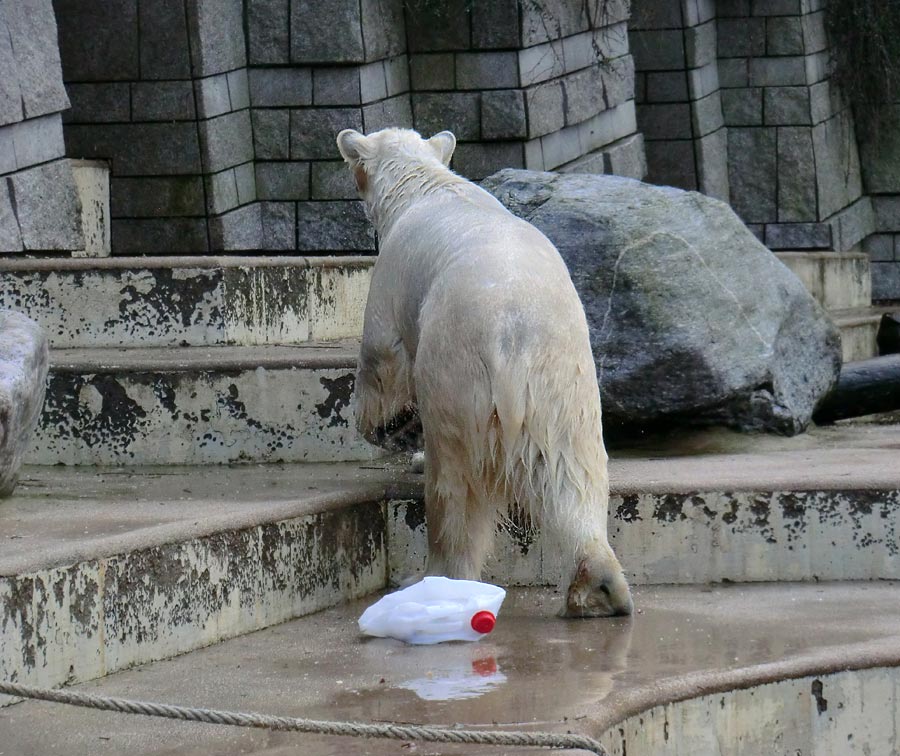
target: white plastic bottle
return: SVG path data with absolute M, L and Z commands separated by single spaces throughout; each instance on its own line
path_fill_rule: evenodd
M 359 619 L 359 628 L 364 634 L 380 637 L 392 637 L 411 644 L 432 644 L 448 641 L 476 641 L 493 630 L 498 612 L 506 594 L 502 588 L 486 583 L 432 576 L 402 590 L 385 596 L 366 610 Z

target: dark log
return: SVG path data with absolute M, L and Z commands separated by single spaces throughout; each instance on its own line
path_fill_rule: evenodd
M 851 363 L 844 364 L 835 388 L 827 395 L 814 414 L 812 419 L 818 424 L 829 424 L 838 420 L 900 410 L 900 354 L 894 354 Z
M 887 355 L 900 353 L 900 313 L 885 313 L 882 317 L 879 327 L 877 338 L 878 351 L 880 355 Z

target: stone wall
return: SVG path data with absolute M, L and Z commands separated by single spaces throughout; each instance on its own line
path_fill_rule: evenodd
M 70 106 L 63 83 L 57 42 L 57 28 L 50 0 L 18 0 L 0 2 L 0 253 L 80 250 L 84 248 L 79 202 L 71 166 L 64 158 L 63 128 L 60 113 Z

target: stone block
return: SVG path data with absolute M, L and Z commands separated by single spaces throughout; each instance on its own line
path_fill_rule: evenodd
M 582 126 L 578 125 L 564 128 L 541 137 L 543 160 L 547 170 L 553 170 L 578 158 L 588 150 L 583 145 L 581 140 Z
M 316 0 L 293 0 L 291 4 L 290 34 L 291 46 L 291 61 L 297 63 L 340 63 L 363 62 L 364 52 L 359 0 L 336 0 L 324 4 Z
M 830 218 L 828 222 L 832 229 L 833 249 L 840 252 L 856 250 L 861 242 L 875 231 L 875 215 L 870 197 L 862 197 Z
M 481 137 L 488 140 L 517 139 L 525 138 L 527 134 L 527 125 L 523 91 L 516 89 L 495 91 L 482 98 L 481 123 Z
M 58 114 L 52 114 L 12 124 L 7 127 L 11 133 L 16 159 L 16 167 L 21 169 L 61 157 L 65 154 L 65 148 L 61 118 Z
M 528 86 L 563 75 L 566 71 L 563 44 L 560 40 L 519 51 L 519 73 L 521 86 Z
M 31 440 L 31 436 L 39 421 L 44 401 L 49 364 L 49 344 L 47 336 L 38 324 L 21 313 L 4 310 L 0 312 L 0 498 L 11 495 L 16 486 L 20 467 Z
M 231 109 L 228 89 L 227 74 L 220 74 L 194 80 L 194 88 L 196 92 L 196 101 L 199 112 L 200 118 L 213 118 L 228 113 Z
M 685 71 L 673 71 L 671 72 L 654 72 L 645 74 L 646 82 L 645 98 L 648 103 L 680 102 L 687 102 L 689 99 L 687 81 L 687 75 Z
M 126 122 L 131 121 L 130 84 L 123 83 L 70 83 L 67 88 L 72 107 L 63 114 L 63 123 L 85 123 Z
M 752 14 L 755 16 L 783 16 L 800 15 L 802 12 L 802 5 L 801 0 L 752 0 Z
M 0 181 L 0 253 L 20 252 L 24 249 L 21 234 L 12 204 L 9 192 L 9 183 L 4 176 Z
M 719 80 L 719 84 L 721 88 L 739 88 L 749 86 L 749 59 L 745 58 L 738 58 L 730 59 L 720 58 L 718 62 Z
M 215 251 L 260 250 L 263 245 L 263 232 L 260 203 L 253 203 L 209 219 L 210 249 Z
M 565 95 L 561 81 L 557 80 L 531 87 L 525 91 L 525 97 L 528 121 L 528 137 L 532 138 L 550 133 L 559 130 L 565 125 L 566 117 L 564 106 Z
M 871 198 L 875 216 L 876 231 L 881 232 L 889 232 L 896 233 L 900 232 L 900 196 L 876 196 Z
M 410 90 L 410 77 L 408 57 L 404 54 L 383 60 L 384 66 L 386 83 L 388 96 L 393 97 L 403 94 L 407 94 Z
M 728 128 L 728 140 L 730 200 L 733 208 L 745 223 L 771 223 L 777 220 L 776 187 L 777 166 L 776 161 L 776 128 Z
M 374 232 L 366 216 L 361 201 L 309 201 L 297 203 L 297 250 L 301 252 L 310 252 L 314 253 L 344 251 L 355 251 L 366 252 L 374 249 L 375 244 Z
M 359 130 L 363 128 L 361 112 L 358 108 L 322 108 L 291 111 L 290 128 L 290 158 L 296 160 L 330 158 L 338 155 L 335 139 L 338 133 L 345 128 L 351 128 Z
M 692 135 L 691 126 L 691 112 L 690 105 L 683 103 L 674 103 L 672 104 L 645 104 L 637 107 L 637 117 L 640 130 L 648 141 L 659 140 L 690 139 Z
M 633 84 L 635 75 L 631 56 L 623 56 L 604 65 L 597 65 L 565 76 L 562 81 L 565 92 L 564 106 L 566 121 L 569 125 L 583 121 L 601 111 L 613 108 L 626 101 L 634 98 Z
M 692 100 L 698 100 L 708 96 L 719 89 L 718 68 L 716 62 L 703 67 L 687 70 L 689 95 Z
M 629 27 L 633 30 L 672 29 L 681 29 L 684 25 L 681 6 L 680 2 L 637 2 L 633 4 Z
M 342 161 L 316 161 L 311 164 L 311 198 L 327 200 L 357 200 L 359 196 L 354 180 L 346 164 Z
M 153 218 L 151 219 L 113 219 L 111 225 L 112 248 L 115 255 L 145 255 L 198 254 L 210 252 L 206 218 Z
M 764 242 L 771 250 L 827 249 L 832 249 L 831 229 L 827 224 L 817 223 L 792 223 L 788 224 L 766 224 Z
M 831 72 L 830 55 L 827 51 L 824 51 L 812 54 L 807 54 L 804 59 L 805 60 L 806 82 L 810 85 L 827 79 Z
M 628 101 L 618 106 L 601 112 L 588 120 L 577 125 L 578 141 L 581 155 L 609 145 L 627 136 L 634 134 L 637 130 L 635 106 L 633 101 Z
M 453 167 L 455 171 L 471 180 L 479 180 L 503 168 L 522 168 L 524 163 L 522 144 L 518 142 L 498 142 L 496 143 L 471 143 L 458 145 L 453 158 Z
M 566 41 L 585 40 L 591 56 L 590 64 L 596 63 L 598 57 L 602 60 L 613 59 L 631 53 L 627 22 L 623 22 L 607 27 L 593 30 L 574 37 L 563 40 L 564 51 L 571 50 L 571 44 Z M 566 61 L 567 70 L 570 70 L 568 55 Z M 578 46 L 584 51 L 583 43 Z M 581 61 L 575 60 L 576 65 Z
M 719 18 L 744 17 L 750 16 L 750 0 L 718 0 L 717 5 L 717 14 Z
M 806 58 L 802 56 L 795 57 L 759 58 L 752 58 L 749 62 L 750 82 L 751 86 L 789 86 L 806 84 Z
M 66 128 L 67 155 L 78 158 L 112 159 L 113 176 L 154 175 L 171 175 L 201 172 L 200 150 L 196 125 L 189 122 L 168 123 L 73 125 Z
M 900 263 L 877 262 L 871 264 L 872 286 L 872 298 L 876 301 L 900 301 Z
M 85 249 L 73 251 L 73 257 L 103 258 L 111 254 L 110 234 L 110 202 L 109 165 L 102 161 L 85 161 L 74 160 L 70 161 L 81 208 L 81 222 Z
M 683 14 L 686 27 L 691 27 L 703 24 L 715 18 L 716 14 L 715 0 L 682 0 L 683 4 Z
M 0 70 L 3 74 L 0 78 L 0 126 L 20 121 L 24 119 L 22 96 L 17 73 L 15 60 L 10 36 L 6 31 L 3 22 L 2 10 L 0 13 L 0 27 L 3 31 L 0 35 Z
M 424 134 L 433 134 L 445 129 L 450 130 L 455 134 L 458 140 L 475 140 L 479 138 L 480 124 L 480 95 L 476 93 L 413 93 L 412 98 L 412 110 L 416 130 Z
M 849 111 L 846 111 L 812 128 L 819 202 L 819 219 L 825 219 L 856 201 L 862 193 L 861 174 L 854 127 Z
M 717 49 L 719 58 L 740 58 L 761 56 L 765 54 L 766 42 L 766 20 L 762 18 L 721 18 L 716 22 L 717 32 Z
M 238 200 L 240 204 L 245 204 L 257 200 L 257 192 L 255 176 L 255 168 L 253 162 L 248 162 L 234 167 L 235 180 L 238 194 Z
M 59 46 L 63 68 L 67 80 L 83 82 L 96 81 L 139 80 L 138 12 L 136 0 L 108 0 L 102 3 L 86 2 L 82 0 L 57 0 L 54 4 L 59 34 Z M 90 34 L 85 33 L 86 29 L 92 30 Z
M 711 20 L 703 24 L 685 29 L 685 41 L 686 63 L 689 68 L 701 67 L 715 62 L 717 55 L 717 33 L 716 22 Z
M 21 104 L 24 117 L 29 119 L 61 111 L 69 106 L 69 101 L 63 84 L 56 23 L 51 0 L 17 0 L 16 2 L 4 4 L 2 12 L 15 64 L 16 79 L 21 96 Z M 9 75 L 7 69 L 2 76 L 6 79 Z
M 894 235 L 890 234 L 873 234 L 864 240 L 863 248 L 873 262 L 889 262 L 894 260 Z
M 207 212 L 211 215 L 220 215 L 236 208 L 239 204 L 234 170 L 230 168 L 217 173 L 209 174 L 204 177 Z
M 761 125 L 763 121 L 763 88 L 738 88 L 736 89 L 721 89 L 721 96 L 724 119 L 727 126 L 748 126 Z
M 413 115 L 409 96 L 402 95 L 364 106 L 362 116 L 366 133 L 389 127 L 396 127 L 413 128 Z
M 15 124 L 10 126 L 0 127 L 0 175 L 14 171 L 17 167 L 14 140 Z
M 707 97 L 694 101 L 690 104 L 691 114 L 691 121 L 694 138 L 701 137 L 721 129 L 724 123 L 720 93 L 717 89 Z
M 830 80 L 813 84 L 809 87 L 811 119 L 814 125 L 830 118 L 842 108 L 840 93 Z
M 867 192 L 875 194 L 900 194 L 900 104 L 881 107 L 879 114 L 881 119 L 877 130 L 861 142 L 859 146 L 864 181 Z
M 140 0 L 139 5 L 140 34 L 139 41 L 140 78 L 156 80 L 187 79 L 191 77 L 191 65 L 185 0 Z
M 200 176 L 172 176 L 170 177 L 146 177 L 134 178 L 112 177 L 110 181 L 110 209 L 112 218 L 182 217 L 187 216 L 201 216 L 205 213 L 203 184 Z
M 524 152 L 525 167 L 530 170 L 545 170 L 545 166 L 543 158 L 541 138 L 526 141 L 523 146 Z
M 252 115 L 254 152 L 257 159 L 264 160 L 289 159 L 290 132 L 290 110 L 253 110 Z
M 247 69 L 241 68 L 227 74 L 228 89 L 231 107 L 232 110 L 240 110 L 250 107 L 249 84 L 249 79 Z
M 309 67 L 289 67 L 287 68 L 254 68 L 249 71 L 250 98 L 253 107 L 298 107 L 312 104 L 312 73 Z
M 246 47 L 243 20 L 243 0 L 192 0 L 188 4 L 188 20 L 191 45 L 192 70 L 195 77 L 202 77 L 234 70 L 246 66 Z
M 318 105 L 359 105 L 361 101 L 360 96 L 360 68 L 355 66 L 316 68 L 312 70 L 313 78 L 313 104 Z
M 680 141 L 646 141 L 645 146 L 647 157 L 647 172 L 646 181 L 654 184 L 674 186 L 690 190 L 697 190 L 696 169 L 694 151 L 694 142 L 690 139 Z
M 266 251 L 293 251 L 296 247 L 296 238 L 297 228 L 295 203 L 291 202 L 259 202 L 262 231 L 261 248 Z
M 406 7 L 407 37 L 410 52 L 433 52 L 449 50 L 464 50 L 470 48 L 470 19 L 469 14 L 472 3 L 467 0 L 442 0 L 442 2 L 431 2 L 427 0 L 409 0 Z
M 612 143 L 601 149 L 589 153 L 560 168 L 561 172 L 612 174 L 642 180 L 646 174 L 647 168 L 643 138 L 641 134 L 635 134 Z
M 518 0 L 494 0 L 486 3 L 472 3 L 471 8 L 472 27 L 471 32 L 471 43 L 473 48 L 482 49 L 515 48 L 519 46 L 519 19 Z
M 290 44 L 289 33 L 290 23 L 289 8 L 290 0 L 246 0 L 247 26 L 247 36 L 250 65 L 285 64 L 290 63 Z
M 255 167 L 256 171 L 256 181 L 258 197 L 262 200 L 305 200 L 310 198 L 310 162 L 257 162 Z
M 765 121 L 767 125 L 812 125 L 810 106 L 810 91 L 808 87 L 801 86 L 797 87 L 765 87 Z
M 635 99 L 637 104 L 642 104 L 648 101 L 647 91 L 648 85 L 647 79 L 650 74 L 637 72 L 635 75 Z M 686 90 L 686 77 L 685 80 L 685 100 L 687 99 Z M 675 75 L 679 72 L 671 72 Z
M 629 35 L 631 50 L 635 60 L 636 69 L 641 71 L 658 70 L 680 70 L 686 67 L 684 40 L 682 30 L 650 31 L 632 31 Z
M 456 87 L 463 90 L 476 89 L 502 89 L 515 87 L 519 84 L 518 65 L 518 56 L 516 52 L 482 52 L 456 53 Z
M 803 43 L 805 54 L 815 53 L 826 50 L 828 46 L 828 41 L 825 23 L 825 11 L 821 11 L 805 15 L 801 17 Z
M 588 28 L 587 4 L 565 0 L 543 0 L 539 3 L 520 3 L 520 20 L 522 32 L 522 46 L 527 47 L 576 34 Z
M 404 12 L 405 0 L 360 0 L 362 31 L 366 60 L 372 61 L 381 60 L 401 54 L 406 51 L 406 34 Z
M 249 110 L 242 110 L 199 122 L 200 139 L 204 172 L 216 172 L 254 159 L 253 134 Z
M 84 249 L 84 240 L 81 222 L 81 207 L 70 162 L 66 160 L 59 160 L 17 172 L 8 176 L 11 203 L 17 218 L 25 251 L 59 251 Z
M 728 146 L 726 129 L 720 129 L 697 140 L 695 148 L 697 167 L 697 181 L 699 191 L 710 196 L 728 203 L 730 195 L 730 189 L 728 175 Z
M 379 60 L 373 63 L 360 67 L 359 71 L 360 85 L 360 92 L 361 102 L 368 103 L 381 100 L 387 97 L 387 84 L 383 62 Z
M 416 91 L 431 90 L 452 90 L 455 85 L 455 55 L 451 53 L 439 53 L 429 54 L 425 53 L 410 56 L 410 76 L 412 89 Z
M 804 54 L 803 29 L 800 16 L 774 16 L 766 19 L 766 53 L 771 56 L 787 56 Z
M 816 171 L 813 152 L 812 134 L 810 128 L 797 127 L 793 128 L 779 128 L 777 136 L 778 172 L 778 213 L 777 220 L 782 223 L 787 222 L 809 222 L 817 220 Z
M 193 89 L 190 81 L 160 81 L 156 82 L 136 82 L 131 85 L 132 118 L 136 121 L 160 121 L 193 120 L 196 115 Z

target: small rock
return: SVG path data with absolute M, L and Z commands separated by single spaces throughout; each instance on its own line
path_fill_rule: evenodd
M 33 431 L 38 421 L 43 404 L 49 365 L 48 340 L 38 324 L 20 313 L 0 309 L 0 497 L 10 495 L 15 487 L 19 468 Z

